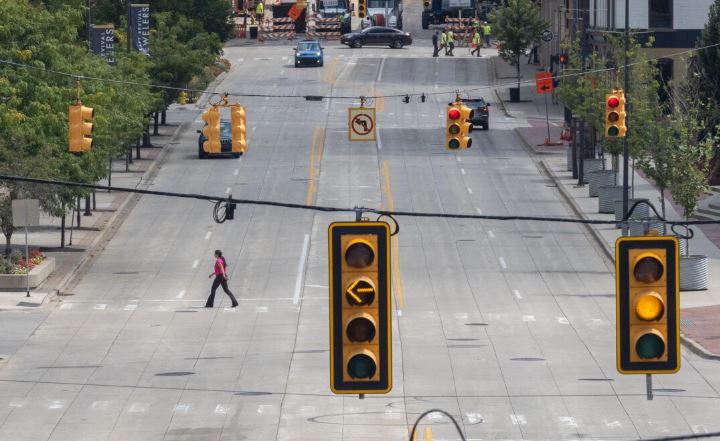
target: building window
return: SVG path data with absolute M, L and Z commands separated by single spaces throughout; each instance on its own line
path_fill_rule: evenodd
M 673 12 L 672 8 L 673 0 L 649 0 L 649 28 L 673 28 Z

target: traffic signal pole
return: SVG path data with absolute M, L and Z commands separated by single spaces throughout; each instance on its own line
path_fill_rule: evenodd
M 624 46 L 624 89 L 626 110 L 627 108 L 625 119 L 627 128 L 627 123 L 630 106 L 628 102 L 629 80 L 628 61 L 629 39 L 629 0 L 625 0 L 625 7 Z M 629 169 L 629 152 L 627 134 L 623 138 L 623 219 L 627 218 L 628 211 Z M 622 222 L 622 235 L 627 237 L 629 229 L 627 222 Z

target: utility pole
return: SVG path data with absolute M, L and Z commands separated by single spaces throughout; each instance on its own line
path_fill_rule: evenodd
M 627 131 L 629 131 L 628 122 L 631 107 L 628 94 L 629 90 L 628 52 L 629 48 L 629 0 L 625 0 L 624 51 L 624 91 L 626 111 L 625 123 L 628 128 L 623 139 L 623 219 L 627 219 L 628 209 L 628 201 L 629 169 L 628 165 L 629 161 L 628 135 Z M 622 223 L 622 232 L 623 236 L 628 236 L 628 227 L 627 223 Z

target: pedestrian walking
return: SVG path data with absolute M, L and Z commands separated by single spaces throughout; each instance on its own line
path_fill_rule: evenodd
M 432 37 L 433 51 L 433 57 L 438 57 L 439 52 L 438 39 L 439 32 L 436 30 Z
M 256 18 L 258 25 L 262 25 L 262 23 L 264 16 L 264 5 L 262 1 L 258 1 L 255 11 L 256 15 Z
M 451 29 L 447 33 L 447 43 L 449 50 L 446 54 L 446 55 L 450 56 L 454 56 L 453 52 L 454 46 L 454 35 Z
M 532 47 L 530 52 L 528 56 L 528 60 L 527 63 L 529 64 L 534 63 L 532 64 L 537 64 L 539 63 L 538 56 L 538 52 L 540 44 L 536 39 L 532 43 Z
M 222 254 L 221 250 L 215 250 L 214 255 L 215 259 L 214 270 L 209 276 L 209 278 L 215 277 L 211 289 L 211 293 L 206 302 L 205 307 L 209 308 L 213 307 L 216 290 L 220 286 L 222 287 L 224 292 L 230 297 L 233 308 L 238 306 L 238 302 L 232 293 L 228 288 L 227 281 L 229 278 L 227 274 L 227 266 L 226 261 Z
M 489 49 L 490 45 L 491 27 L 487 22 L 486 22 L 484 22 L 483 29 L 483 35 L 485 40 L 485 44 Z
M 479 57 L 480 55 L 480 48 L 482 44 L 481 41 L 481 37 L 479 29 L 475 29 L 472 41 L 473 50 L 471 52 L 471 57 L 473 53 L 474 53 L 478 54 L 475 56 Z
M 444 49 L 445 55 L 449 54 L 448 53 L 447 38 L 447 32 L 444 28 L 440 37 L 440 48 Z

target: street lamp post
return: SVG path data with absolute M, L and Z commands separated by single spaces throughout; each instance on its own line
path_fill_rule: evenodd
M 624 90 L 626 106 L 625 124 L 629 131 L 628 122 L 631 107 L 629 103 L 629 80 L 628 61 L 629 39 L 629 0 L 625 0 L 625 9 L 624 44 Z M 627 219 L 628 209 L 628 194 L 629 176 L 628 178 L 629 169 L 628 164 L 629 160 L 628 133 L 623 138 L 623 219 Z M 628 226 L 625 221 L 622 225 L 622 232 L 623 236 L 628 236 Z

